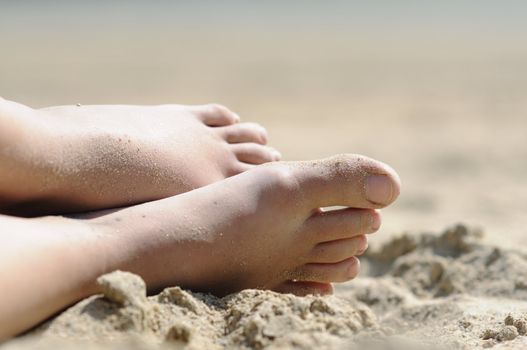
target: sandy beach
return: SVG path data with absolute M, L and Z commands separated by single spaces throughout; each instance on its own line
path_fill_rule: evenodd
M 402 348 L 473 349 L 482 348 L 511 349 L 522 348 L 527 345 L 527 302 L 527 253 L 482 243 L 483 232 L 458 224 L 439 233 L 404 234 L 393 238 L 376 250 L 371 250 L 362 258 L 363 274 L 354 281 L 338 286 L 335 295 L 327 297 L 315 296 L 300 297 L 259 290 L 245 290 L 222 298 L 183 290 L 178 287 L 167 288 L 157 295 L 147 297 L 145 284 L 139 276 L 120 271 L 102 276 L 98 281 L 103 294 L 85 299 L 4 349 L 46 349 L 59 346 L 76 348 L 80 341 L 102 349 L 128 348 L 141 349 L 167 348 L 208 349 L 242 348 L 253 349 L 338 349 L 361 348 L 397 349 Z
M 523 5 L 502 4 L 509 18 L 484 3 L 476 11 L 465 3 L 451 13 L 443 9 L 420 9 L 412 18 L 403 17 L 404 9 L 387 8 L 379 12 L 359 7 L 326 9 L 272 10 L 207 11 L 190 5 L 171 19 L 166 2 L 139 15 L 116 7 L 97 4 L 90 7 L 41 8 L 37 6 L 7 5 L 0 13 L 0 39 L 7 49 L 0 59 L 0 95 L 36 107 L 63 104 L 120 103 L 139 104 L 220 102 L 238 112 L 243 119 L 265 124 L 271 136 L 269 142 L 283 153 L 285 160 L 314 159 L 338 153 L 360 153 L 384 161 L 399 171 L 404 187 L 397 203 L 383 212 L 383 227 L 371 238 L 369 251 L 361 258 L 362 272 L 358 279 L 336 286 L 335 296 L 302 298 L 265 291 L 247 290 L 222 298 L 169 287 L 159 294 L 146 297 L 143 281 L 137 276 L 119 272 L 100 278 L 102 294 L 83 300 L 3 349 L 78 348 L 79 341 L 87 341 L 95 349 L 150 349 L 160 347 L 198 349 L 248 348 L 289 349 L 403 348 L 430 346 L 453 349 L 513 349 L 527 347 L 527 246 L 525 242 L 527 202 L 527 47 L 518 45 L 518 37 L 526 28 L 517 17 Z M 352 20 L 336 14 L 353 10 Z

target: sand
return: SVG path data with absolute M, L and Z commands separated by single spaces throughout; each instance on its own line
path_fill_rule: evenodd
M 0 25 L 3 42 L 0 88 L 2 96 L 36 107 L 61 104 L 120 103 L 140 104 L 220 102 L 237 111 L 244 120 L 262 123 L 270 132 L 270 143 L 281 151 L 285 160 L 314 159 L 341 153 L 361 153 L 389 163 L 400 173 L 404 185 L 398 202 L 383 212 L 383 227 L 371 240 L 371 251 L 361 260 L 365 271 L 357 280 L 338 286 L 335 297 L 321 300 L 354 320 L 356 310 L 368 310 L 374 321 L 342 329 L 346 333 L 312 332 L 312 321 L 322 328 L 326 316 L 342 328 L 342 316 L 308 312 L 306 318 L 294 318 L 290 305 L 306 303 L 305 299 L 248 290 L 230 297 L 243 312 L 262 300 L 293 318 L 285 336 L 266 336 L 261 324 L 282 325 L 261 308 L 242 315 L 234 330 L 226 332 L 227 314 L 234 305 L 228 301 L 189 293 L 187 299 L 199 306 L 199 315 L 176 303 L 160 303 L 153 297 L 141 302 L 167 312 L 166 323 L 189 325 L 189 333 L 176 326 L 173 332 L 183 345 L 187 334 L 193 334 L 187 344 L 198 347 L 204 343 L 235 347 L 253 342 L 242 330 L 254 318 L 253 337 L 259 335 L 264 343 L 280 346 L 315 347 L 316 340 L 330 347 L 349 347 L 349 342 L 387 341 L 393 343 L 403 338 L 455 348 L 525 348 L 522 323 L 527 308 L 524 255 L 527 202 L 527 142 L 527 46 L 518 44 L 518 33 L 525 33 L 524 4 L 501 3 L 497 6 L 434 2 L 439 9 L 398 3 L 361 7 L 365 2 L 347 2 L 349 9 L 324 4 L 314 17 L 306 16 L 310 6 L 286 8 L 267 1 L 269 12 L 225 6 L 224 2 L 174 10 L 161 3 L 144 8 L 101 5 L 96 2 L 82 2 L 83 7 L 18 2 L 1 8 Z M 156 331 L 138 331 L 141 321 L 136 306 L 115 303 L 98 297 L 83 301 L 59 316 L 42 329 L 41 348 L 55 348 L 50 343 L 71 340 L 75 349 L 78 339 L 122 339 L 121 348 L 148 349 L 165 341 L 167 326 Z M 481 239 L 474 229 L 445 236 L 423 233 L 460 221 L 486 229 Z M 106 305 L 99 319 L 88 312 L 81 313 L 82 304 Z M 111 326 L 130 318 L 131 328 L 117 330 Z M 282 16 L 283 24 L 273 22 L 275 16 Z M 33 340 L 24 348 L 38 348 Z
M 438 233 L 400 234 L 362 257 L 363 274 L 355 280 L 338 286 L 335 295 L 298 297 L 290 294 L 278 294 L 270 291 L 246 290 L 222 298 L 184 290 L 176 286 L 164 289 L 161 293 L 147 297 L 145 284 L 139 276 L 127 272 L 117 271 L 97 279 L 103 293 L 83 300 L 26 335 L 5 346 L 3 350 L 28 349 L 47 349 L 59 346 L 67 348 L 88 344 L 95 349 L 154 349 L 158 348 L 215 349 L 237 348 L 272 349 L 341 349 L 377 346 L 381 349 L 422 347 L 443 349 L 516 348 L 527 345 L 527 253 L 501 248 L 482 242 L 483 232 L 463 225 L 457 225 Z

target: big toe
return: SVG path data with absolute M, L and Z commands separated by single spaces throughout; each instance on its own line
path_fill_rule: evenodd
M 364 156 L 356 155 L 341 155 L 322 160 L 296 163 L 293 171 L 298 182 L 298 189 L 303 192 L 309 206 L 316 207 L 341 206 L 360 208 L 382 208 L 392 203 L 399 196 L 401 184 L 399 176 L 391 167 L 383 163 Z

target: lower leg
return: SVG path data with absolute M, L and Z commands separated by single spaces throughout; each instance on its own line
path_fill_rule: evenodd
M 101 237 L 99 233 L 80 221 L 57 217 L 26 219 L 17 218 L 0 215 L 0 289 L 2 293 L 0 300 L 0 340 L 16 334 L 41 321 L 77 300 L 98 292 L 94 281 L 99 275 L 107 272 L 109 267 L 116 264 L 117 256 L 110 255 L 111 240 Z

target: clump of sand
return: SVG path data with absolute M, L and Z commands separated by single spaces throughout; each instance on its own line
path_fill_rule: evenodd
M 31 336 L 7 345 L 8 349 L 74 347 L 81 341 L 88 341 L 93 348 L 151 349 L 160 347 L 196 349 L 252 348 L 346 349 L 352 347 L 383 348 L 442 347 L 458 349 L 522 347 L 527 344 L 527 257 L 524 252 L 508 250 L 482 243 L 480 231 L 459 224 L 439 234 L 403 234 L 361 258 L 364 270 L 360 278 L 339 286 L 334 296 L 311 296 L 303 297 L 258 290 L 246 290 L 221 298 L 183 290 L 178 287 L 167 288 L 157 295 L 147 297 L 145 284 L 138 276 L 125 272 L 117 271 L 99 278 L 102 294 L 81 301 L 34 331 Z
M 527 315 L 527 254 L 521 251 L 505 250 L 497 246 L 482 243 L 482 232 L 462 225 L 457 225 L 439 234 L 425 233 L 417 235 L 405 234 L 393 239 L 378 249 L 367 253 L 361 260 L 364 272 L 363 277 L 339 287 L 337 295 L 343 298 L 355 298 L 367 304 L 378 317 L 379 326 L 385 334 L 395 334 L 430 344 L 441 344 L 447 348 L 471 349 L 495 346 L 517 346 L 527 344 L 521 315 Z M 517 317 L 511 324 L 509 317 Z
M 178 287 L 167 288 L 158 295 L 147 297 L 145 285 L 141 278 L 131 273 L 117 271 L 97 279 L 103 294 L 85 299 L 40 328 L 40 338 L 63 338 L 88 341 L 111 340 L 122 343 L 131 337 L 152 345 L 161 344 L 179 345 L 194 349 L 220 349 L 226 347 L 264 348 L 270 345 L 297 346 L 307 348 L 316 345 L 326 347 L 376 324 L 375 317 L 369 308 L 354 300 L 348 300 L 332 296 L 328 297 L 310 296 L 304 298 L 258 290 L 247 290 L 221 298 L 209 295 L 185 291 Z

